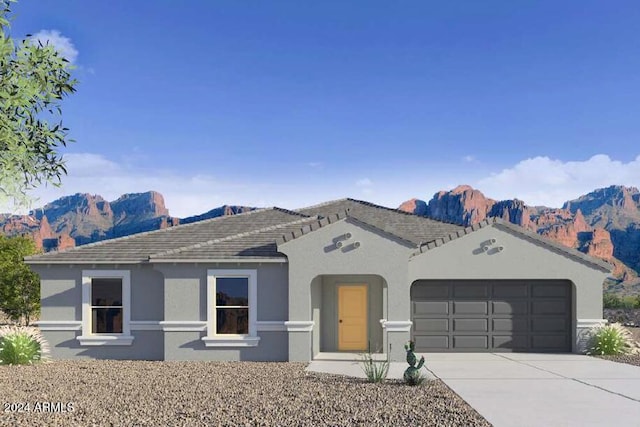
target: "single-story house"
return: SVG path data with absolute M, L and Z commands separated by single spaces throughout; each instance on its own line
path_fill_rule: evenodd
M 41 319 L 38 323 L 56 358 L 107 358 L 111 359 L 305 361 L 337 352 L 383 352 L 393 360 L 404 360 L 404 344 L 412 338 L 419 352 L 479 352 L 483 351 L 584 352 L 586 331 L 602 321 L 602 283 L 612 267 L 607 263 L 551 241 L 515 225 L 493 218 L 468 228 L 353 199 L 343 199 L 294 211 L 278 208 L 268 208 L 85 245 L 65 251 L 29 257 L 25 261 L 41 276 Z

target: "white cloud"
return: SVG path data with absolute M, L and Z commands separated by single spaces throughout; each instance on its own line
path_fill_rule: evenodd
M 368 178 L 364 178 L 357 180 L 355 185 L 361 189 L 362 194 L 367 195 L 372 195 L 374 192 L 372 186 L 373 186 L 373 182 Z
M 364 179 L 360 179 L 356 182 L 356 186 L 361 187 L 369 187 L 373 185 L 372 181 L 368 178 L 362 178 Z
M 69 175 L 63 177 L 61 188 L 49 186 L 39 188 L 32 194 L 40 198 L 33 207 L 39 207 L 60 197 L 78 193 L 98 194 L 111 201 L 123 194 L 154 190 L 163 194 L 167 208 L 173 216 L 182 217 L 199 214 L 224 204 L 235 204 L 261 207 L 276 206 L 294 209 L 344 197 L 355 197 L 394 208 L 414 196 L 428 201 L 436 191 L 450 189 L 460 184 L 470 184 L 489 197 L 496 199 L 508 199 L 516 197 L 531 205 L 561 206 L 564 202 L 596 189 L 615 184 L 640 187 L 640 156 L 626 163 L 614 160 L 605 155 L 597 155 L 587 160 L 565 162 L 544 157 L 527 159 L 485 178 L 477 179 L 452 171 L 440 170 L 427 178 L 399 172 L 379 183 L 367 177 L 349 177 L 352 186 L 341 185 L 346 177 L 279 183 L 249 178 L 230 178 L 171 170 L 155 169 L 137 169 L 135 155 L 132 161 L 117 161 L 95 153 L 65 154 Z
M 62 57 L 66 58 L 71 63 L 75 63 L 78 56 L 78 52 L 70 38 L 64 36 L 57 30 L 42 30 L 32 36 L 31 39 L 34 44 L 39 41 L 44 45 L 48 43 L 54 47 Z
M 472 163 L 477 161 L 475 157 L 471 155 L 467 155 L 462 158 L 463 161 L 468 163 Z
M 310 168 L 319 170 L 324 168 L 324 163 L 320 162 L 308 162 L 307 164 Z
M 245 182 L 224 180 L 210 175 L 182 173 L 177 171 L 157 169 L 152 172 L 136 169 L 135 162 L 115 161 L 99 154 L 89 153 L 76 153 L 64 155 L 68 172 L 62 179 L 62 187 L 43 186 L 33 191 L 32 195 L 40 199 L 33 204 L 33 208 L 40 207 L 58 198 L 78 193 L 98 194 L 110 202 L 126 193 L 137 193 L 152 190 L 160 192 L 164 197 L 166 206 L 172 216 L 183 217 L 200 214 L 225 204 L 234 204 L 258 207 L 279 206 L 285 208 L 294 209 L 348 196 L 338 187 L 325 185 L 321 181 L 317 187 L 305 185 L 305 191 L 301 191 L 300 183 L 280 184 L 269 182 Z M 6 207 L 0 207 L 0 212 L 10 212 Z
M 596 189 L 613 185 L 640 186 L 640 155 L 635 159 L 626 163 L 616 160 L 612 160 L 608 155 L 600 154 L 583 161 L 569 161 L 565 162 L 544 156 L 532 158 L 521 161 L 514 166 L 477 181 L 473 185 L 489 197 L 500 199 L 518 198 L 530 205 L 543 205 L 551 207 L 560 207 L 565 201 L 573 199 Z

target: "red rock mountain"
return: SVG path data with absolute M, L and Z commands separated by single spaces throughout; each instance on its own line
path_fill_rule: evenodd
M 165 228 L 185 222 L 190 222 L 223 215 L 230 215 L 252 209 L 247 207 L 225 206 L 215 209 L 197 217 L 181 219 L 170 216 L 162 195 L 154 190 L 143 193 L 126 194 L 111 202 L 106 201 L 100 195 L 77 194 L 60 198 L 38 209 L 32 211 L 27 215 L 18 215 L 0 214 L 0 225 L 3 235 L 28 235 L 33 237 L 38 247 L 46 251 L 64 249 L 101 240 L 123 236 L 141 232 Z
M 573 248 L 615 264 L 615 276 L 625 280 L 636 280 L 640 265 L 640 191 L 633 187 L 613 186 L 597 190 L 565 203 L 562 208 L 532 207 L 517 199 L 497 201 L 487 197 L 481 192 L 467 185 L 461 185 L 450 191 L 439 191 L 428 202 L 413 198 L 399 206 L 402 210 L 446 221 L 469 225 L 490 217 L 499 217 Z M 255 208 L 239 206 L 223 206 L 199 215 L 181 219 L 170 216 L 161 193 L 151 192 L 126 194 L 111 203 L 98 195 L 78 194 L 61 198 L 23 216 L 0 214 L 1 232 L 6 235 L 30 235 L 46 251 L 66 248 L 106 239 L 193 222 L 209 218 L 240 213 Z
M 635 280 L 640 267 L 640 191 L 633 187 L 614 186 L 596 190 L 575 200 L 566 202 L 561 209 L 542 207 L 529 207 L 524 202 L 517 199 L 498 201 L 488 198 L 481 192 L 467 185 L 461 185 L 449 191 L 439 191 L 427 202 L 417 199 L 412 199 L 402 204 L 399 209 L 410 212 L 464 225 L 469 225 L 479 222 L 488 217 L 499 217 L 556 241 L 564 245 L 613 263 L 615 267 L 614 275 L 624 280 Z

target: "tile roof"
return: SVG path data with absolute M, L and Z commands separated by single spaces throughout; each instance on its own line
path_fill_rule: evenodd
M 483 228 L 494 225 L 504 229 L 506 231 L 518 234 L 563 255 L 567 256 L 578 261 L 607 272 L 611 272 L 614 266 L 605 261 L 585 254 L 575 249 L 560 244 L 522 227 L 495 217 L 486 219 L 476 224 L 462 229 L 457 232 L 424 244 L 420 245 L 417 251 L 411 255 L 416 256 L 427 251 L 443 245 L 451 241 Z
M 498 219 L 491 219 L 467 228 L 354 199 L 342 199 L 293 211 L 275 207 L 256 210 L 128 236 L 81 246 L 66 251 L 54 252 L 24 258 L 29 264 L 63 263 L 67 264 L 100 263 L 180 262 L 225 259 L 265 259 L 284 260 L 285 256 L 277 251 L 277 245 L 348 217 L 386 233 L 418 248 L 416 255 L 491 224 L 495 224 L 534 240 L 562 253 L 610 272 L 609 264 L 558 244 L 520 227 Z
M 332 214 L 314 221 L 310 224 L 297 229 L 292 232 L 284 234 L 277 240 L 277 244 L 280 245 L 295 239 L 303 235 L 311 233 L 322 227 L 350 218 L 364 225 L 375 229 L 402 241 L 410 247 L 416 247 L 416 244 L 412 241 L 403 238 L 399 236 L 374 226 L 362 220 L 356 216 L 352 215 L 347 211 L 342 213 Z
M 211 241 L 287 223 L 309 217 L 301 213 L 274 207 L 228 216 L 224 216 L 179 226 L 130 235 L 125 237 L 102 241 L 77 247 L 69 250 L 26 257 L 27 263 L 136 263 L 148 261 L 151 255 L 161 253 Z
M 464 229 L 462 226 L 433 219 L 428 217 L 420 216 L 396 209 L 388 208 L 364 201 L 348 198 L 333 201 L 297 210 L 297 211 L 306 215 L 316 215 L 323 217 L 339 212 L 345 212 L 361 221 L 379 229 L 414 243 L 416 246 L 425 243 L 433 241 Z
M 263 258 L 278 257 L 285 258 L 285 255 L 278 252 L 276 242 L 283 234 L 291 234 L 301 230 L 311 229 L 311 225 L 319 221 L 317 217 L 307 217 L 287 223 L 275 225 L 256 230 L 241 233 L 225 237 L 153 254 L 148 259 L 153 262 L 162 262 L 173 261 L 240 258 Z

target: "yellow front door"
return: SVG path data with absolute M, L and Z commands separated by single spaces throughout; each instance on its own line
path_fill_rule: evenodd
M 367 349 L 367 285 L 343 285 L 338 287 L 338 350 L 343 351 L 356 350 L 361 351 Z

